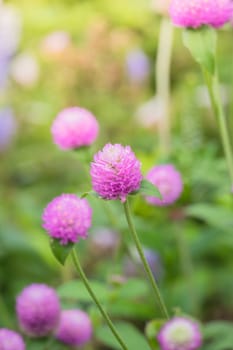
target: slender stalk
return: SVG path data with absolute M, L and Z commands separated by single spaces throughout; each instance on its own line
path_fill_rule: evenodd
M 127 199 L 124 204 L 123 203 L 126 218 L 128 223 L 129 229 L 136 246 L 139 255 L 143 264 L 145 271 L 150 282 L 156 297 L 158 304 L 160 308 L 161 312 L 166 319 L 169 319 L 169 315 L 166 307 L 156 282 L 153 276 L 153 274 L 147 261 L 145 256 L 138 236 L 132 219 L 129 204 L 128 199 Z
M 161 151 L 165 156 L 169 154 L 171 141 L 170 138 L 171 121 L 170 120 L 170 76 L 171 58 L 173 43 L 173 32 L 174 30 L 170 20 L 166 17 L 162 17 L 160 26 L 160 30 L 158 42 L 158 47 L 156 60 L 155 65 L 155 78 L 156 94 L 161 100 L 163 109 L 162 114 L 163 114 L 159 125 L 159 131 L 160 143 Z
M 231 144 L 229 136 L 227 123 L 225 114 L 222 106 L 219 88 L 218 76 L 217 71 L 214 76 L 210 74 L 207 70 L 203 69 L 203 73 L 205 80 L 209 93 L 211 104 L 219 125 L 222 142 L 223 147 L 228 169 L 231 182 L 231 186 L 233 186 L 233 157 Z
M 7 307 L 1 295 L 0 296 L 0 311 L 2 322 L 5 326 L 10 328 L 14 328 L 14 325 Z
M 108 315 L 103 308 L 91 287 L 79 261 L 79 259 L 76 251 L 73 247 L 72 252 L 72 256 L 74 264 L 88 292 L 105 320 L 109 327 L 112 333 L 115 337 L 118 342 L 124 350 L 128 350 L 128 349 L 109 317 Z

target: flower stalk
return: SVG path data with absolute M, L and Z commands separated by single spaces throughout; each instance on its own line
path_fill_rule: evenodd
M 78 273 L 84 284 L 88 292 L 99 310 L 109 327 L 112 333 L 118 342 L 121 346 L 123 350 L 128 350 L 128 349 L 118 332 L 115 327 L 105 310 L 103 308 L 95 294 L 83 270 L 81 265 L 76 251 L 74 247 L 71 252 L 73 260 L 73 261 Z
M 165 319 L 169 319 L 169 315 L 167 309 L 160 292 L 149 265 L 144 254 L 142 246 L 136 231 L 132 218 L 129 205 L 128 198 L 123 204 L 125 214 L 129 228 L 129 230 L 135 243 L 138 253 L 140 257 L 145 270 L 146 274 L 154 292 L 157 301 L 160 308 L 160 310 Z

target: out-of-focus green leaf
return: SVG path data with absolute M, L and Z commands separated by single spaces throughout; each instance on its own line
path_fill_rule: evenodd
M 205 325 L 204 330 L 204 344 L 202 348 L 200 349 L 205 350 L 231 350 L 233 347 L 233 323 L 222 321 L 215 321 L 217 322 L 212 322 Z
M 84 285 L 81 281 L 71 281 L 69 282 L 64 284 L 58 287 L 57 291 L 59 296 L 64 299 L 67 299 L 76 300 L 79 302 L 92 302 L 92 299 L 87 291 L 85 286 Z M 91 286 L 100 302 L 105 302 L 108 300 L 109 296 L 109 291 L 106 285 L 100 282 L 92 280 L 90 280 L 90 282 Z
M 135 327 L 128 323 L 124 322 L 118 322 L 120 323 L 115 323 L 115 325 L 119 333 L 126 344 L 128 348 L 128 350 L 133 350 L 137 349 L 144 350 L 150 350 L 150 348 L 145 338 Z M 97 337 L 101 342 L 114 349 L 120 350 L 122 349 L 121 347 L 116 340 L 107 326 L 103 326 L 98 329 L 96 333 Z

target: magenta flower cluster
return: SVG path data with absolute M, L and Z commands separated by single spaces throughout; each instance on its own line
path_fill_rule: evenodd
M 58 340 L 68 345 L 77 346 L 82 346 L 91 340 L 92 334 L 92 323 L 87 313 L 78 309 L 61 311 L 61 309 L 59 297 L 54 289 L 44 284 L 31 284 L 23 289 L 16 299 L 16 312 L 20 330 L 28 337 L 36 338 L 52 336 Z M 26 349 L 23 337 L 19 334 L 9 329 L 0 328 L 0 350 L 24 350 Z
M 60 322 L 55 335 L 58 340 L 66 344 L 73 346 L 81 346 L 85 344 L 90 341 L 92 334 L 92 324 L 88 314 L 78 309 L 68 310 L 62 311 L 61 316 Z
M 88 234 L 88 230 L 91 225 L 92 215 L 92 211 L 86 199 L 79 199 L 76 195 L 72 194 L 62 194 L 51 201 L 44 210 L 42 218 L 43 220 L 43 227 L 48 233 L 52 238 L 59 240 L 61 244 L 65 245 L 69 243 L 75 243 L 81 238 L 85 239 Z
M 174 25 L 184 27 L 188 27 L 197 28 L 204 25 L 213 27 L 217 28 L 222 26 L 226 23 L 230 21 L 233 16 L 233 4 L 232 0 L 172 0 L 170 7 L 170 15 L 172 19 Z
M 146 178 L 149 181 L 155 186 L 157 187 L 161 194 L 162 199 L 155 197 L 150 196 L 146 196 L 147 202 L 153 205 L 161 206 L 165 206 L 173 204 L 181 195 L 183 189 L 183 185 L 181 176 L 179 172 L 175 169 L 173 165 L 167 164 L 169 165 L 163 165 L 155 166 L 147 173 Z
M 51 131 L 55 145 L 56 143 L 62 150 L 75 149 L 91 145 L 96 139 L 98 135 L 99 130 L 99 126 L 97 121 L 94 115 L 86 109 L 78 107 L 71 107 L 65 109 L 58 114 L 52 125 Z
M 0 349 L 3 350 L 25 350 L 26 348 L 24 341 L 20 334 L 19 334 L 14 331 L 7 329 L 3 328 L 1 329 L 0 330 Z
M 175 317 L 165 324 L 160 331 L 158 335 L 158 340 L 162 350 L 194 350 L 199 349 L 202 343 L 202 337 L 199 326 L 197 323 L 187 318 Z
M 123 203 L 129 194 L 139 189 L 142 180 L 141 165 L 129 145 L 125 147 L 119 144 L 106 144 L 101 152 L 100 150 L 94 157 L 94 160 L 91 164 L 91 171 L 92 185 L 95 192 L 104 199 L 111 200 L 115 200 L 120 199 Z
M 27 335 L 31 336 L 40 337 L 45 336 L 53 330 L 57 325 L 59 321 L 60 313 L 60 302 L 55 290 L 43 284 L 32 284 L 24 289 L 18 297 L 17 296 L 16 309 L 17 315 L 20 327 Z

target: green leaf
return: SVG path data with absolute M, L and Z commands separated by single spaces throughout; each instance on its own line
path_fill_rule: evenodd
M 69 299 L 76 300 L 80 302 L 92 302 L 92 299 L 86 289 L 86 288 L 82 282 L 83 281 L 71 281 L 69 282 L 64 284 L 58 287 L 57 292 L 61 299 Z M 91 286 L 100 302 L 104 302 L 108 300 L 110 292 L 109 291 L 105 284 L 102 284 L 101 282 L 90 280 L 90 282 Z
M 232 349 L 233 339 L 233 323 L 228 322 L 224 321 L 213 321 L 215 322 L 211 322 L 204 327 L 204 337 L 205 341 L 202 350 L 228 350 Z
M 215 60 L 216 48 L 217 38 L 216 31 L 209 27 L 202 27 L 198 29 L 185 29 L 183 32 L 183 41 L 184 45 L 188 48 L 192 55 L 194 59 L 210 73 L 213 75 L 216 69 L 215 64 Z
M 84 193 L 79 197 L 84 198 L 88 196 L 92 196 L 97 198 L 101 198 L 100 197 L 96 192 L 91 190 L 91 191 L 84 192 Z
M 50 242 L 50 246 L 53 253 L 53 254 L 58 261 L 59 262 L 63 265 L 64 265 L 66 260 L 72 249 L 74 245 L 73 243 L 68 243 L 70 244 L 63 245 L 56 239 L 52 239 Z
M 156 197 L 162 199 L 161 193 L 159 191 L 151 182 L 145 179 L 143 179 L 141 183 L 140 189 L 139 189 L 138 193 L 140 193 L 144 195 Z
M 150 350 L 150 348 L 144 336 L 139 332 L 137 328 L 130 324 L 125 322 L 117 322 L 119 323 L 115 323 L 115 326 L 124 341 L 128 348 L 128 350 L 133 350 L 137 349 L 144 350 Z M 120 350 L 122 349 L 118 342 L 116 340 L 107 326 L 103 326 L 98 329 L 97 330 L 96 334 L 98 339 L 103 343 L 108 346 L 114 349 Z

